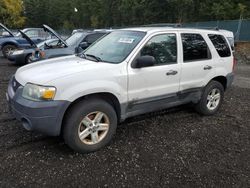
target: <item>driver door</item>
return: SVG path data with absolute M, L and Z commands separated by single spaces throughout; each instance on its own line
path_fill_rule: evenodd
M 132 68 L 131 65 L 128 68 L 129 75 L 128 92 L 128 98 L 130 106 L 136 106 L 142 104 L 152 105 L 158 102 L 167 101 L 167 100 L 177 96 L 177 92 L 179 91 L 180 78 L 181 68 L 177 54 L 180 49 L 179 48 L 177 37 L 178 33 L 172 32 L 174 33 L 169 33 L 159 34 L 154 36 L 150 38 L 142 48 L 138 54 L 134 61 L 141 56 L 152 56 L 155 58 L 156 62 L 154 66 L 141 68 Z

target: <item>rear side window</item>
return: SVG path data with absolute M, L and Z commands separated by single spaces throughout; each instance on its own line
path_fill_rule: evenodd
M 221 58 L 222 57 L 229 57 L 231 56 L 231 52 L 227 42 L 225 38 L 221 35 L 218 35 L 210 34 L 208 35 L 213 44 L 217 51 Z
M 206 42 L 200 34 L 187 34 L 183 33 L 185 34 L 181 34 L 183 47 L 183 54 L 184 62 L 197 61 L 202 60 L 211 59 L 211 55 L 210 51 Z

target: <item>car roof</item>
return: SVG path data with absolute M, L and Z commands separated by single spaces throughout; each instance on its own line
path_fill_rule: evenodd
M 204 33 L 219 34 L 223 34 L 223 33 L 219 31 L 221 30 L 213 29 L 204 29 L 190 28 L 174 27 L 138 27 L 134 28 L 128 28 L 120 29 L 120 30 L 137 31 L 145 32 L 150 33 L 160 32 L 169 31 L 176 31 L 193 32 Z
M 77 31 L 73 34 L 78 33 L 80 33 L 88 35 L 91 34 L 100 33 L 105 34 L 106 33 L 110 33 L 110 31 L 93 31 L 89 30 L 87 31 Z

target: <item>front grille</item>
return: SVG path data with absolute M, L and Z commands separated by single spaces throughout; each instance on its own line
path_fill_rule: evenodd
M 21 85 L 15 78 L 15 76 L 12 80 L 12 87 L 14 91 L 15 93 L 16 91 Z

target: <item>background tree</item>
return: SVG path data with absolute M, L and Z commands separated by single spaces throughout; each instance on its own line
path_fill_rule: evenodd
M 12 26 L 22 25 L 24 21 L 22 14 L 23 13 L 26 18 L 25 26 L 35 27 L 39 27 L 43 24 L 47 24 L 56 29 L 60 29 L 64 28 L 68 29 L 79 28 L 86 28 L 117 27 L 139 25 L 155 23 L 164 23 L 189 22 L 233 19 L 239 19 L 241 14 L 245 18 L 250 18 L 250 1 L 248 0 L 194 0 L 69 0 L 0 0 L 0 21 Z M 78 11 L 74 11 L 76 7 Z
M 1 21 L 0 22 L 4 22 L 7 25 L 14 28 L 22 27 L 25 23 L 25 18 L 23 15 L 23 2 L 20 0 L 0 0 L 0 17 Z

